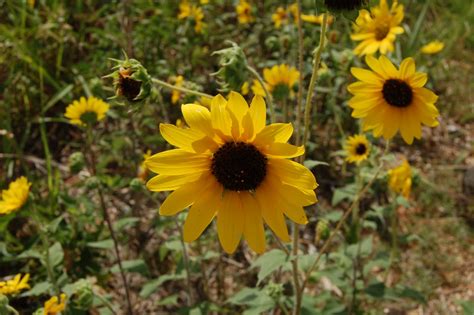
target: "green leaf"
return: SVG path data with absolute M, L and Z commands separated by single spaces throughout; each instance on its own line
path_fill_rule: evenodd
M 329 164 L 327 162 L 315 160 L 305 160 L 304 162 L 304 166 L 309 169 L 311 169 L 319 165 L 322 165 L 329 166 Z
M 259 267 L 260 269 L 258 275 L 258 279 L 257 286 L 264 279 L 274 271 L 288 263 L 288 258 L 287 254 L 283 251 L 278 249 L 274 249 L 269 251 L 257 258 L 257 260 L 252 264 L 251 268 Z
M 398 196 L 396 199 L 396 203 L 397 205 L 401 205 L 407 208 L 410 207 L 410 204 L 408 200 L 402 196 Z
M 40 282 L 35 285 L 32 289 L 21 294 L 20 296 L 26 297 L 27 296 L 37 296 L 42 295 L 52 288 L 52 284 L 50 282 L 46 281 L 42 282 Z
M 148 274 L 148 268 L 144 261 L 141 259 L 137 259 L 135 260 L 131 260 L 123 261 L 122 264 L 123 269 L 130 272 L 135 272 L 143 274 Z M 118 264 L 116 264 L 111 268 L 111 272 L 115 273 L 120 271 Z
M 59 242 L 55 242 L 49 249 L 49 263 L 50 263 L 52 267 L 54 267 L 60 264 L 63 260 L 64 256 L 64 252 L 62 247 L 60 243 Z
M 257 315 L 261 314 L 275 306 L 274 300 L 270 297 L 263 291 L 256 288 L 250 288 L 246 287 L 227 300 L 227 302 L 232 304 L 239 305 L 250 306 L 243 314 L 248 315 Z
M 89 247 L 101 249 L 110 249 L 114 247 L 114 244 L 112 239 L 108 239 L 106 240 L 94 242 L 88 242 L 87 245 Z
M 148 282 L 143 285 L 142 290 L 141 290 L 139 295 L 143 298 L 147 298 L 153 293 L 164 283 L 171 280 L 180 280 L 185 278 L 185 276 L 184 271 L 183 273 L 177 274 L 166 274 L 159 277 L 158 278 Z
M 343 216 L 343 212 L 339 211 L 331 211 L 327 213 L 322 217 L 325 219 L 332 222 L 338 222 L 341 218 Z
M 331 202 L 333 206 L 337 205 L 338 204 L 342 201 L 346 199 L 351 200 L 353 200 L 357 194 L 357 188 L 355 184 L 350 184 L 343 187 L 335 189 Z
M 175 294 L 168 296 L 164 298 L 157 302 L 157 305 L 161 305 L 165 306 L 170 305 L 178 305 L 178 297 L 180 297 L 176 294 Z
M 56 232 L 58 227 L 60 223 L 63 219 L 63 216 L 59 216 L 59 217 L 53 220 L 48 224 L 47 228 L 51 233 L 55 233 Z
M 470 315 L 474 314 L 474 301 L 458 301 L 457 303 L 461 306 L 463 310 L 463 314 L 466 315 Z
M 365 293 L 375 298 L 377 298 L 379 299 L 384 297 L 385 293 L 385 284 L 382 282 L 378 282 L 371 284 L 366 288 L 364 289 Z
M 127 217 L 119 220 L 114 223 L 113 227 L 115 231 L 120 231 L 125 228 L 131 226 L 135 225 L 138 221 L 139 223 L 140 218 L 134 217 Z

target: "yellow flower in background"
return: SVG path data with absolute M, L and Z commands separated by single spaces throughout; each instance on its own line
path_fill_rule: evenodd
M 93 97 L 86 98 L 82 96 L 79 101 L 77 99 L 66 108 L 65 117 L 69 119 L 70 123 L 81 126 L 85 126 L 88 124 L 92 124 L 105 118 L 106 113 L 109 109 L 109 105 L 100 99 Z
M 26 203 L 28 196 L 31 184 L 26 177 L 23 176 L 10 183 L 8 189 L 2 191 L 0 195 L 0 214 L 8 214 L 19 209 Z
M 174 215 L 186 208 L 190 207 L 184 226 L 184 241 L 191 242 L 198 238 L 215 217 L 217 217 L 217 230 L 221 245 L 228 254 L 234 252 L 243 236 L 254 251 L 260 253 L 265 250 L 264 222 L 284 241 L 290 241 L 284 215 L 299 224 L 307 223 L 306 215 L 303 207 L 317 202 L 314 190 L 317 186 L 314 176 L 306 167 L 287 159 L 304 154 L 304 147 L 298 147 L 287 143 L 293 132 L 293 125 L 280 123 L 266 126 L 266 106 L 263 98 L 259 96 L 253 97 L 250 107 L 240 93 L 230 92 L 228 100 L 220 95 L 214 97 L 211 104 L 211 110 L 199 105 L 193 104 L 182 105 L 182 113 L 190 128 L 182 129 L 170 124 L 160 124 L 160 131 L 165 140 L 179 148 L 152 155 L 146 162 L 148 168 L 159 175 L 151 179 L 146 185 L 150 191 L 167 191 L 174 190 L 161 205 L 160 214 L 167 216 Z
M 299 71 L 295 68 L 289 66 L 285 64 L 280 65 L 276 65 L 271 68 L 265 68 L 263 72 L 265 82 L 267 90 L 277 99 L 283 99 L 289 96 L 294 96 L 294 85 L 298 82 L 299 76 Z M 253 81 L 252 90 L 255 95 L 266 96 L 263 88 L 259 81 L 255 80 Z
M 56 315 L 60 312 L 64 311 L 66 307 L 66 296 L 63 292 L 62 294 L 61 292 L 59 300 L 57 296 L 52 297 L 44 303 L 44 309 L 43 314 L 46 315 Z
M 445 45 L 444 44 L 443 42 L 436 40 L 437 41 L 433 41 L 423 46 L 420 51 L 425 54 L 434 54 L 438 53 L 443 50 Z
M 178 118 L 176 121 L 175 125 L 179 128 L 185 128 L 186 126 L 186 125 L 182 119 Z
M 405 159 L 401 165 L 388 171 L 389 180 L 388 181 L 389 188 L 396 193 L 400 194 L 406 198 L 408 198 L 410 194 L 411 190 L 412 180 L 412 174 L 411 167 Z
M 200 0 L 200 4 L 202 5 L 209 4 L 209 0 Z
M 151 156 L 151 150 L 147 150 L 143 155 L 143 160 L 138 169 L 137 176 L 140 180 L 145 181 L 147 181 L 146 180 L 148 176 L 148 169 L 147 169 L 145 161 Z
M 236 11 L 238 18 L 238 22 L 241 24 L 247 24 L 253 21 L 254 19 L 252 15 L 250 3 L 244 0 L 240 0 L 238 5 L 236 7 Z
M 205 97 L 201 96 L 198 100 L 197 102 L 198 104 L 206 107 L 209 108 L 211 107 L 211 103 L 212 99 L 208 97 Z
M 188 1 L 182 1 L 179 6 L 180 11 L 178 15 L 178 19 L 183 19 L 188 18 L 193 20 L 194 22 L 194 28 L 195 32 L 200 33 L 202 32 L 202 29 L 204 24 L 202 21 L 204 17 L 204 14 L 201 8 L 195 5 L 191 5 Z
M 298 21 L 299 15 L 298 4 L 296 3 L 294 3 L 289 6 L 288 5 L 288 10 L 293 16 L 293 18 L 296 24 Z
M 315 24 L 319 24 L 321 25 L 323 21 L 323 14 L 317 15 L 310 15 L 302 14 L 301 17 L 302 21 Z M 327 24 L 329 25 L 333 23 L 334 19 L 334 18 L 331 14 L 329 17 L 328 15 Z
M 363 161 L 367 159 L 370 153 L 370 146 L 369 142 L 365 136 L 366 135 L 355 135 L 348 138 L 346 142 L 345 149 L 347 155 L 346 160 L 350 163 L 356 163 L 358 164 Z
M 289 20 L 289 14 L 287 10 L 280 6 L 277 9 L 272 15 L 272 20 L 274 23 L 275 28 L 279 28 L 284 24 L 288 24 Z
M 400 25 L 404 17 L 404 10 L 403 5 L 399 5 L 397 1 L 394 1 L 390 9 L 386 0 L 380 0 L 379 6 L 373 7 L 371 8 L 370 12 L 364 9 L 359 11 L 359 15 L 354 24 L 354 33 L 350 36 L 353 41 L 362 41 L 354 50 L 355 55 L 371 55 L 378 51 L 382 54 L 386 54 L 394 50 L 394 43 L 396 36 L 403 33 L 404 29 Z
M 249 92 L 249 84 L 247 81 L 243 83 L 241 87 L 241 94 L 243 95 L 247 95 Z
M 440 114 L 434 104 L 439 97 L 430 90 L 423 87 L 426 83 L 428 78 L 426 73 L 416 72 L 415 61 L 411 58 L 406 58 L 402 62 L 398 70 L 388 58 L 383 55 L 378 59 L 368 55 L 365 60 L 371 70 L 359 68 L 351 68 L 351 72 L 359 81 L 348 85 L 348 91 L 354 95 L 348 102 L 349 106 L 353 108 L 352 117 L 362 119 L 363 131 L 372 130 L 375 137 L 382 136 L 386 139 L 391 139 L 399 130 L 406 143 L 411 144 L 414 138 L 421 139 L 421 124 L 433 127 L 438 125 L 437 118 Z
M 179 101 L 181 94 L 181 92 L 177 90 L 172 90 L 172 94 L 171 99 L 172 103 L 175 104 Z M 183 84 L 184 80 L 183 76 L 179 75 L 180 76 L 175 77 L 175 81 L 174 85 L 178 87 L 181 87 Z
M 30 276 L 31 275 L 27 273 L 22 278 L 22 274 L 18 274 L 12 279 L 4 281 L 0 281 L 0 294 L 7 295 L 15 295 L 21 292 L 22 290 L 29 289 L 30 287 L 28 283 Z

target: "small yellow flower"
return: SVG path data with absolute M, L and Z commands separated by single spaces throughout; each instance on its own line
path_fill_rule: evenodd
M 137 177 L 141 180 L 144 181 L 146 181 L 148 174 L 148 169 L 145 162 L 147 158 L 149 158 L 151 155 L 151 150 L 147 150 L 146 153 L 143 154 L 143 160 L 138 169 Z
M 180 11 L 178 15 L 178 19 L 182 19 L 189 18 L 193 20 L 195 24 L 194 23 L 194 28 L 195 32 L 200 33 L 202 32 L 202 29 L 204 24 L 202 21 L 204 17 L 203 9 L 195 5 L 191 5 L 188 1 L 182 1 L 179 6 Z
M 428 79 L 427 73 L 417 72 L 413 58 L 407 58 L 403 60 L 398 70 L 386 56 L 382 55 L 377 59 L 372 56 L 366 56 L 366 63 L 372 69 L 351 68 L 351 72 L 359 81 L 348 85 L 348 91 L 354 95 L 347 104 L 353 109 L 352 117 L 362 119 L 362 126 L 364 131 L 373 130 L 374 136 L 378 137 L 382 135 L 385 139 L 391 139 L 399 130 L 406 143 L 412 144 L 414 138 L 421 139 L 421 124 L 432 127 L 439 125 L 437 118 L 440 113 L 435 106 L 438 96 L 430 90 L 424 87 Z
M 8 214 L 19 209 L 24 205 L 27 200 L 31 183 L 28 182 L 27 178 L 22 176 L 9 184 L 8 190 L 3 190 L 0 195 L 0 214 Z
M 405 159 L 401 165 L 388 171 L 389 180 L 388 183 L 390 189 L 396 193 L 400 194 L 406 198 L 408 198 L 410 194 L 412 182 L 412 174 L 411 167 Z
M 179 117 L 176 121 L 175 125 L 179 128 L 185 128 L 186 126 L 185 122 L 181 119 Z
M 288 11 L 293 15 L 293 18 L 296 24 L 298 21 L 299 15 L 298 4 L 296 3 L 294 3 L 288 7 Z
M 250 3 L 245 0 L 240 0 L 238 5 L 236 7 L 236 12 L 238 16 L 238 22 L 241 24 L 247 24 L 253 21 L 254 19 L 252 15 Z
M 30 277 L 31 276 L 27 273 L 22 278 L 21 274 L 18 274 L 12 279 L 4 281 L 0 281 L 0 294 L 7 295 L 14 295 L 18 294 L 21 290 L 28 289 L 30 288 L 28 281 Z
M 272 20 L 274 23 L 275 28 L 279 28 L 284 24 L 288 24 L 289 20 L 289 14 L 287 10 L 280 6 L 280 8 L 279 6 L 273 15 L 272 13 Z
M 44 309 L 43 314 L 46 315 L 56 315 L 64 310 L 65 310 L 66 304 L 66 295 L 63 293 L 61 293 L 59 300 L 57 296 L 52 297 L 44 303 Z
M 200 97 L 197 103 L 208 108 L 212 107 L 211 106 L 211 103 L 212 99 L 207 97 Z
M 355 135 L 348 138 L 346 142 L 345 149 L 347 155 L 346 160 L 350 163 L 354 163 L 358 164 L 363 161 L 367 159 L 370 153 L 370 146 L 369 142 L 365 136 L 366 135 Z
M 177 90 L 173 90 L 171 100 L 173 104 L 175 104 L 179 101 L 181 94 L 181 92 Z M 179 75 L 175 78 L 175 86 L 180 87 L 183 85 L 184 80 L 183 76 Z
M 202 5 L 209 4 L 209 0 L 200 0 L 200 4 Z
M 433 41 L 425 45 L 421 48 L 421 52 L 425 54 L 434 54 L 438 53 L 444 49 L 444 43 L 440 41 L 436 40 L 437 41 Z
M 69 119 L 70 123 L 81 126 L 85 126 L 87 125 L 104 119 L 106 114 L 109 109 L 109 105 L 100 99 L 93 97 L 86 98 L 82 96 L 79 101 L 77 99 L 66 108 L 65 117 Z
M 323 19 L 323 14 L 317 15 L 310 15 L 302 14 L 301 17 L 302 21 L 315 24 L 320 24 L 321 26 Z M 329 25 L 333 23 L 334 19 L 334 18 L 331 14 L 329 17 L 328 15 L 327 24 Z
M 394 43 L 396 36 L 404 33 L 404 29 L 400 25 L 404 17 L 404 7 L 395 0 L 390 9 L 386 0 L 380 0 L 379 6 L 373 7 L 371 8 L 370 12 L 364 9 L 359 11 L 359 15 L 354 25 L 354 33 L 350 36 L 353 41 L 362 41 L 354 50 L 355 54 L 360 56 L 373 54 L 378 51 L 384 55 L 394 50 Z
M 294 86 L 298 81 L 299 77 L 299 73 L 296 69 L 285 64 L 280 65 L 276 65 L 271 68 L 265 68 L 263 72 L 265 81 L 265 86 L 272 95 L 278 100 L 284 99 L 288 96 L 294 96 Z M 253 81 L 252 90 L 255 95 L 265 96 L 264 90 L 261 84 L 256 80 Z

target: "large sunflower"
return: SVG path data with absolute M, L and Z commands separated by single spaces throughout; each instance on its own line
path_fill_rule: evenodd
M 403 33 L 404 29 L 400 25 L 404 17 L 404 12 L 403 5 L 399 5 L 397 1 L 394 1 L 390 9 L 386 0 L 380 0 L 379 6 L 373 7 L 371 8 L 370 12 L 366 10 L 360 10 L 359 15 L 354 24 L 354 34 L 351 35 L 351 39 L 355 41 L 362 41 L 354 50 L 354 53 L 358 55 L 368 55 L 373 54 L 378 50 L 382 55 L 394 50 L 393 42 L 395 41 L 396 36 Z
M 390 139 L 400 130 L 401 135 L 408 144 L 412 143 L 414 138 L 421 139 L 421 124 L 433 127 L 437 126 L 439 113 L 434 104 L 438 97 L 431 91 L 423 87 L 427 83 L 427 73 L 416 72 L 415 61 L 411 58 L 406 58 L 402 62 L 398 70 L 387 57 L 381 55 L 379 59 L 367 55 L 366 62 L 372 71 L 360 68 L 351 68 L 351 73 L 361 81 L 350 84 L 347 89 L 355 96 L 347 103 L 353 108 L 352 117 L 362 119 L 364 131 L 373 130 L 374 136 L 378 137 L 382 135 L 386 139 Z
M 314 190 L 317 186 L 315 178 L 311 172 L 303 166 L 287 159 L 304 154 L 304 148 L 286 143 L 293 133 L 292 125 L 280 123 L 266 126 L 266 106 L 262 97 L 256 95 L 249 106 L 239 93 L 231 92 L 228 101 L 219 95 L 213 98 L 210 111 L 205 107 L 194 104 L 182 105 L 182 112 L 187 124 L 191 128 L 184 129 L 168 124 L 160 124 L 161 135 L 171 144 L 179 148 L 155 154 L 146 160 L 147 167 L 152 171 L 159 174 L 147 183 L 148 190 L 157 191 L 174 190 L 161 205 L 159 214 L 171 216 L 191 206 L 184 225 L 184 241 L 190 242 L 198 238 L 213 219 L 217 215 L 217 231 L 222 246 L 226 252 L 233 253 L 243 236 L 254 251 L 261 253 L 265 250 L 264 222 L 284 241 L 290 241 L 284 215 L 299 224 L 308 223 L 303 207 L 317 202 Z

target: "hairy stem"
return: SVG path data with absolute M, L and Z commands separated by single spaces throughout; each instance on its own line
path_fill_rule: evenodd
M 212 99 L 213 97 L 212 95 L 205 93 L 189 89 L 186 88 L 173 85 L 161 80 L 154 78 L 152 79 L 153 83 L 157 84 L 161 86 L 172 90 L 176 90 L 184 93 L 198 96 Z

